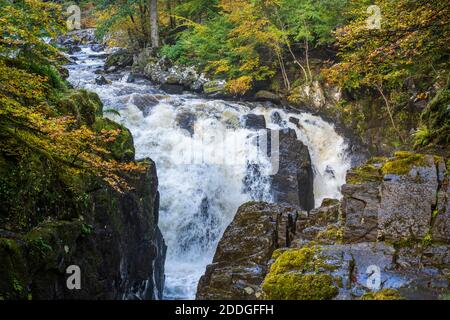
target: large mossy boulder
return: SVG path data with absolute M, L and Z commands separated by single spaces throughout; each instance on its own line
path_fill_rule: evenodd
M 328 300 L 333 298 L 339 293 L 338 286 L 340 282 L 338 278 L 334 278 L 328 274 L 322 273 L 322 271 L 332 270 L 334 266 L 328 264 L 318 253 L 318 247 L 304 247 L 300 249 L 290 249 L 280 253 L 275 251 L 276 260 L 271 266 L 269 271 L 262 285 L 263 294 L 265 299 L 274 300 Z
M 120 49 L 109 56 L 106 60 L 104 66 L 104 70 L 108 72 L 113 72 L 118 71 L 127 67 L 131 67 L 133 64 L 134 54 L 130 51 L 126 49 Z
M 103 110 L 103 105 L 99 97 L 96 93 L 90 92 L 83 89 L 78 90 L 71 90 L 64 94 L 64 95 L 58 102 L 58 113 L 66 115 L 72 115 L 77 120 L 78 124 L 85 124 L 89 126 L 93 125 L 97 116 L 102 116 Z
M 133 138 L 130 130 L 119 124 L 109 119 L 105 118 L 100 118 L 93 124 L 93 128 L 96 132 L 100 133 L 103 131 L 117 131 L 118 133 L 114 141 L 109 142 L 105 143 L 105 147 L 110 151 L 113 158 L 119 161 L 133 161 L 135 154 L 135 150 Z

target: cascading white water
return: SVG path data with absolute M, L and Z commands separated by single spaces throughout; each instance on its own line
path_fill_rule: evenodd
M 325 198 L 340 198 L 340 186 L 345 183 L 345 173 L 351 166 L 345 152 L 347 146 L 331 125 L 320 118 L 307 113 L 295 114 L 258 104 L 231 103 L 219 100 L 205 100 L 192 95 L 167 95 L 159 91 L 145 80 L 139 80 L 134 83 L 126 83 L 126 75 L 110 76 L 113 83 L 102 86 L 95 84 L 95 71 L 103 65 L 102 53 L 95 53 L 84 46 L 76 56 L 79 63 L 69 66 L 70 76 L 69 80 L 73 85 L 97 92 L 105 105 L 105 110 L 113 109 L 119 112 L 120 116 L 108 112 L 109 117 L 123 124 L 131 130 L 135 142 L 137 158 L 150 157 L 156 162 L 158 173 L 161 198 L 160 209 L 160 226 L 168 248 L 165 271 L 166 275 L 165 299 L 194 299 L 198 281 L 213 257 L 218 241 L 240 205 L 251 200 L 271 201 L 269 181 L 270 163 L 258 149 L 254 138 L 260 133 L 243 128 L 241 124 L 242 116 L 251 113 L 265 116 L 269 128 L 274 129 L 289 127 L 295 130 L 299 139 L 309 147 L 315 172 L 315 190 L 316 206 Z M 252 164 L 259 164 L 261 175 L 249 175 L 248 166 Z M 272 120 L 275 111 L 280 115 L 277 121 Z M 294 124 L 289 118 L 297 118 L 299 125 Z

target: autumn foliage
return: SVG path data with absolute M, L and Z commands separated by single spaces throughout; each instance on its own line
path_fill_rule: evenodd
M 68 89 L 54 88 L 52 78 L 59 77 L 56 68 L 61 61 L 60 53 L 48 40 L 53 39 L 64 30 L 64 16 L 59 5 L 36 0 L 12 1 L 0 0 L 2 7 L 0 14 L 0 85 L 0 153 L 3 158 L 20 161 L 31 152 L 38 155 L 71 175 L 95 175 L 118 191 L 128 190 L 128 186 L 123 177 L 124 172 L 138 172 L 146 169 L 132 162 L 126 163 L 112 157 L 107 145 L 116 140 L 121 130 L 102 130 L 98 132 L 86 124 L 79 123 L 73 114 L 63 114 L 58 108 L 58 101 L 67 94 Z

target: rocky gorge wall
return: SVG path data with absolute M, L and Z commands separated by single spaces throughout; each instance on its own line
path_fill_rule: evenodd
M 0 212 L 0 299 L 11 300 L 85 299 L 92 300 L 117 299 L 161 299 L 164 285 L 164 266 L 166 247 L 158 226 L 159 204 L 158 181 L 155 164 L 149 159 L 139 161 L 146 169 L 141 172 L 120 174 L 131 189 L 126 192 L 117 191 L 93 176 L 68 176 L 61 168 L 53 167 L 36 153 L 31 152 L 20 164 L 7 157 L 0 155 L 0 181 L 2 205 Z M 72 90 L 60 101 L 59 110 L 76 116 L 77 120 L 86 124 L 94 130 L 121 130 L 119 137 L 107 146 L 113 158 L 118 161 L 133 161 L 135 156 L 132 135 L 127 129 L 102 117 L 102 105 L 97 95 L 83 90 Z M 80 290 L 70 290 L 65 283 L 71 274 L 66 272 L 68 267 L 74 265 L 80 267 L 81 285 Z
M 348 172 L 347 184 L 342 187 L 343 201 L 325 200 L 321 207 L 308 213 L 293 207 L 263 203 L 248 203 L 242 206 L 220 242 L 213 263 L 209 265 L 198 286 L 197 299 L 313 299 L 434 299 L 445 298 L 449 293 L 450 255 L 450 222 L 449 181 L 448 170 L 442 158 L 399 152 L 395 157 L 373 159 L 363 166 Z

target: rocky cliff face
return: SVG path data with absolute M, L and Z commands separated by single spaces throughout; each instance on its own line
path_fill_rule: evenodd
M 226 230 L 222 239 L 219 244 L 212 264 L 208 266 L 205 274 L 201 279 L 198 286 L 197 299 L 206 300 L 228 299 L 233 300 L 251 300 L 259 297 L 259 288 L 268 270 L 267 264 L 276 248 L 289 245 L 291 236 L 288 230 L 292 229 L 298 212 L 292 208 L 262 203 L 248 203 L 240 207 L 233 222 Z
M 449 208 L 449 184 L 448 169 L 442 159 L 437 157 L 405 153 L 399 153 L 393 158 L 373 159 L 363 166 L 349 172 L 343 191 L 343 201 L 325 200 L 322 206 L 308 213 L 279 206 L 261 203 L 244 205 L 239 210 L 236 218 L 225 233 L 213 263 L 209 266 L 199 285 L 197 299 L 243 299 L 247 298 L 280 299 L 435 299 L 447 297 L 450 291 L 449 280 L 450 269 Z
M 19 164 L 13 159 L 0 155 L 0 179 L 2 206 L 0 213 L 0 299 L 46 299 L 161 299 L 164 285 L 164 264 L 166 247 L 158 225 L 159 200 L 157 175 L 155 165 L 151 160 L 141 161 L 146 168 L 144 172 L 131 174 L 122 174 L 131 190 L 122 193 L 111 188 L 92 176 L 69 177 L 60 169 L 52 167 L 38 155 L 32 153 Z M 117 124 L 101 117 L 101 103 L 96 95 L 82 91 L 75 91 L 61 100 L 60 109 L 67 113 L 77 114 L 82 122 L 99 131 L 106 129 L 120 129 L 121 133 L 115 142 L 108 146 L 112 156 L 118 161 L 134 159 L 133 141 L 129 131 Z M 81 285 L 80 290 L 69 290 L 66 282 L 70 274 L 66 273 L 68 267 L 74 265 L 80 267 Z M 4 201 L 11 190 L 17 190 L 17 194 L 10 194 L 14 201 Z M 24 201 L 20 207 L 17 201 Z
M 308 149 L 301 141 L 297 139 L 296 132 L 292 129 L 279 130 L 279 171 L 273 176 L 271 185 L 274 201 L 277 203 L 290 205 L 298 207 L 308 211 L 314 208 L 314 196 L 313 189 L 314 177 L 310 154 Z

